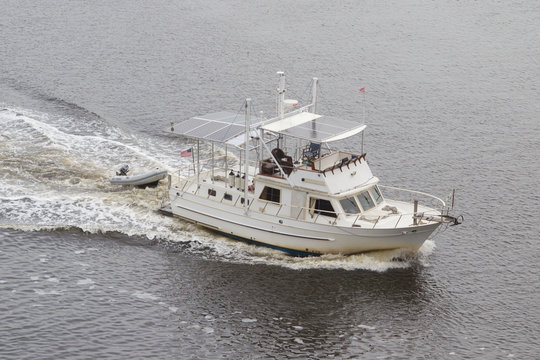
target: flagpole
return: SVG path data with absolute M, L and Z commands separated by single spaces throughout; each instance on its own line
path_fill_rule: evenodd
M 366 103 L 365 90 L 365 86 L 358 90 L 360 90 L 361 93 L 362 91 L 363 97 L 363 121 L 365 125 L 366 123 Z M 361 153 L 364 154 L 364 131 L 362 131 L 362 138 L 361 149 Z
M 191 148 L 192 162 L 194 171 L 194 175 L 196 174 L 195 165 L 194 153 L 193 148 Z
M 200 151 L 199 153 L 200 147 L 200 142 L 198 138 L 197 140 L 197 189 L 199 188 L 199 184 L 200 178 L 199 180 L 200 170 L 200 155 L 199 157 Z
M 366 123 L 366 104 L 365 91 L 365 87 L 363 87 L 359 89 L 360 93 L 361 91 L 363 95 L 363 119 L 365 125 Z
M 366 124 L 366 102 L 365 91 L 363 91 L 363 112 L 364 124 Z

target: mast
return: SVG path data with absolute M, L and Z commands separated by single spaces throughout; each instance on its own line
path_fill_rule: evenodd
M 199 188 L 200 184 L 200 156 L 199 158 L 200 150 L 200 141 L 201 140 L 197 139 L 197 188 Z
M 247 97 L 245 104 L 245 146 L 244 144 L 245 152 L 245 167 L 244 165 L 245 170 L 244 197 L 244 213 L 247 214 L 248 212 L 248 198 L 249 170 L 249 150 L 250 120 L 250 105 L 251 99 Z
M 277 90 L 278 94 L 278 115 L 282 120 L 284 117 L 284 107 L 285 87 L 285 76 L 284 72 L 280 71 L 277 72 L 277 73 L 279 77 L 279 86 Z
M 318 78 L 316 77 L 313 78 L 312 93 L 312 98 L 311 111 L 312 113 L 316 113 L 317 109 L 317 96 Z

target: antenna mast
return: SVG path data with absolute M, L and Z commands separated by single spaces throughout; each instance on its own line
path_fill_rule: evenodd
M 277 73 L 279 77 L 279 86 L 277 90 L 278 94 L 278 107 L 277 112 L 278 110 L 278 115 L 282 120 L 284 117 L 284 104 L 285 90 L 286 92 L 285 85 L 285 75 L 283 71 L 278 71 Z
M 313 79 L 312 94 L 312 98 L 311 111 L 312 113 L 316 113 L 317 109 L 317 102 L 318 78 L 314 77 Z
M 245 175 L 244 188 L 244 211 L 246 215 L 248 211 L 248 201 L 249 173 L 249 148 L 250 126 L 250 108 L 251 98 L 247 98 L 245 104 L 245 146 L 244 144 L 245 150 L 245 172 L 244 177 Z

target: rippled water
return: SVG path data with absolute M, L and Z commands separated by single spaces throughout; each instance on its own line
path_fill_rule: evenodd
M 537 81 L 539 77 L 538 6 L 528 2 L 437 3 L 409 2 L 307 2 L 260 4 L 182 1 L 96 3 L 5 0 L 0 15 L 0 221 L 0 358 L 94 358 L 98 357 L 223 358 L 535 358 L 539 350 L 539 297 L 538 238 L 540 130 Z M 373 172 L 386 184 L 426 191 L 444 197 L 456 187 L 458 208 L 466 222 L 427 241 L 418 254 L 389 250 L 346 257 L 294 258 L 275 251 L 239 243 L 158 213 L 166 188 L 128 189 L 111 186 L 107 179 L 125 162 L 136 168 L 163 167 L 172 170 L 185 164 L 178 151 L 188 145 L 161 134 L 168 123 L 215 110 L 237 110 L 246 96 L 252 97 L 257 110 L 272 114 L 277 70 L 287 71 L 291 97 L 307 100 L 310 77 L 319 76 L 322 92 L 320 111 L 361 122 L 364 100 L 358 89 L 365 86 L 367 117 L 366 149 Z M 341 144 L 351 150 L 360 145 L 351 141 Z

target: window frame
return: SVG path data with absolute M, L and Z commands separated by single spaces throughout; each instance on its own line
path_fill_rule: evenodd
M 358 199 L 357 201 L 356 196 L 352 195 L 354 196 L 347 197 L 340 199 L 339 198 L 339 203 L 344 213 L 344 215 L 356 215 L 362 213 L 360 205 L 358 203 Z M 350 200 L 348 199 L 352 199 L 356 208 L 357 212 L 352 213 L 347 211 L 347 209 L 343 206 L 342 201 L 346 200 Z
M 373 198 L 372 198 L 368 188 L 365 190 L 357 194 L 356 195 L 355 197 L 357 198 L 361 208 L 363 212 L 366 212 L 376 207 L 377 207 L 377 205 Z M 361 201 L 359 196 L 365 193 L 368 195 L 369 201 L 367 202 L 371 201 L 372 206 L 366 209 Z
M 276 204 L 281 204 L 281 189 L 265 185 L 259 197 L 259 200 L 270 202 Z M 279 201 L 275 201 L 276 191 L 277 193 L 277 200 Z M 268 190 L 271 190 L 270 195 Z
M 314 214 L 316 214 L 329 217 L 336 218 L 337 218 L 338 214 L 335 210 L 335 208 L 331 200 L 322 198 L 310 197 L 309 200 L 309 212 L 313 218 Z M 330 206 L 332 210 L 332 211 L 327 210 L 319 208 L 316 208 L 317 202 L 320 204 L 321 201 L 327 201 Z
M 377 206 L 384 201 L 384 198 L 381 191 L 380 190 L 376 184 L 368 189 L 368 191 L 370 194 L 376 205 Z M 377 201 L 373 195 L 372 190 L 376 192 L 379 196 L 380 201 Z

